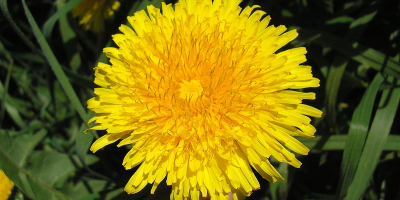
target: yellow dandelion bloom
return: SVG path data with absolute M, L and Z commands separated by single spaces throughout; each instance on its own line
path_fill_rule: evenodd
M 90 30 L 94 32 L 100 32 L 104 30 L 104 21 L 108 19 L 112 19 L 115 11 L 119 9 L 121 3 L 117 0 L 84 0 L 75 7 L 72 11 L 73 16 L 80 19 L 79 23 L 84 26 L 86 30 Z
M 10 180 L 8 178 L 2 170 L 0 170 L 0 200 L 7 200 L 11 194 L 12 190 L 14 186 L 14 183 Z
M 88 101 L 88 108 L 99 114 L 89 122 L 96 121 L 97 125 L 91 129 L 106 130 L 107 134 L 98 139 L 90 148 L 94 152 L 121 139 L 118 146 L 133 145 L 122 162 L 127 170 L 140 165 L 125 187 L 125 191 L 130 194 L 137 193 L 148 184 L 153 184 L 152 194 L 163 180 L 172 187 L 171 199 L 197 199 L 201 196 L 210 196 L 212 200 L 228 199 L 228 193 L 232 192 L 234 199 L 240 199 L 261 187 L 252 170 L 256 171 L 271 183 L 283 178 L 269 162 L 271 156 L 280 161 L 299 168 L 301 164 L 291 151 L 306 155 L 310 150 L 291 136 L 313 137 L 316 130 L 310 123 L 311 119 L 307 116 L 320 117 L 322 111 L 302 103 L 302 99 L 315 99 L 315 94 L 293 91 L 297 89 L 319 86 L 319 80 L 313 77 L 310 66 L 300 65 L 306 61 L 306 49 L 301 47 L 276 53 L 280 48 L 294 39 L 299 34 L 294 30 L 286 32 L 286 27 L 269 25 L 270 18 L 256 6 L 243 8 L 239 7 L 240 0 L 180 0 L 175 6 L 163 4 L 161 10 L 151 6 L 127 18 L 133 29 L 123 25 L 119 28 L 122 33 L 112 36 L 118 48 L 105 48 L 104 51 L 110 59 L 111 65 L 99 63 L 95 70 L 95 83 L 101 87 L 94 90 L 96 96 Z

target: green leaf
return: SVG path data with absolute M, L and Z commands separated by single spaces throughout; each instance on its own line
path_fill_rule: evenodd
M 368 88 L 360 103 L 356 109 L 353 115 L 350 126 L 349 132 L 347 137 L 345 149 L 344 150 L 341 168 L 341 175 L 339 183 L 340 188 L 338 195 L 338 199 L 343 199 L 347 192 L 347 190 L 354 176 L 359 160 L 361 154 L 363 149 L 369 126 L 372 113 L 373 106 L 380 86 L 384 79 L 382 75 L 378 73 Z
M 46 136 L 47 132 L 44 128 L 36 134 L 31 135 L 21 136 L 16 138 L 12 138 L 7 132 L 0 132 L 0 167 L 5 173 L 29 198 L 34 199 L 59 200 L 69 200 L 69 198 L 45 183 L 33 176 L 31 173 L 24 169 L 24 165 L 29 154 L 38 143 Z
M 347 200 L 357 200 L 362 198 L 363 194 L 367 187 L 370 179 L 375 169 L 382 151 L 383 151 L 387 139 L 399 104 L 400 98 L 400 87 L 395 87 L 384 90 L 381 98 L 378 109 L 375 116 L 364 147 L 354 178 L 348 190 L 350 191 L 345 198 Z
M 59 19 L 61 17 L 66 14 L 82 1 L 83 0 L 71 0 L 63 6 L 63 8 L 59 10 L 44 23 L 43 28 L 43 34 L 45 38 L 49 38 L 55 24 Z
M 38 179 L 49 186 L 53 186 L 56 182 L 65 177 L 68 176 L 76 170 L 76 168 L 71 160 L 67 154 L 60 153 L 56 152 L 40 151 L 36 151 L 30 158 L 31 165 L 29 168 L 30 173 Z
M 99 192 L 102 192 L 107 189 L 110 185 L 111 184 L 107 181 L 103 180 L 90 179 L 86 178 L 87 179 L 82 179 L 78 182 L 75 184 L 71 183 L 61 189 L 62 192 L 71 198 L 78 200 L 83 199 L 98 199 L 99 195 L 100 195 Z M 102 194 L 102 198 L 103 200 L 106 195 Z
M 9 133 L 3 130 L 0 131 L 0 149 L 5 155 L 9 154 L 12 155 L 13 160 L 16 164 L 21 166 L 25 164 L 25 161 L 28 155 L 41 140 L 46 136 L 47 132 L 45 129 L 42 129 L 37 132 L 31 135 L 28 135 L 20 136 L 16 138 L 12 138 L 9 134 Z

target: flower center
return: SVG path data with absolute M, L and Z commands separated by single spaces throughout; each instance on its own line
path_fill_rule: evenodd
M 191 79 L 189 82 L 184 80 L 181 84 L 180 82 L 180 86 L 179 93 L 180 91 L 179 97 L 183 99 L 190 100 L 196 100 L 201 94 L 202 96 L 203 88 L 199 80 Z

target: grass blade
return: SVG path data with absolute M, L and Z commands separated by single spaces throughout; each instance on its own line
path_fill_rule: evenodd
M 368 88 L 360 103 L 356 109 L 353 115 L 350 126 L 349 132 L 347 137 L 346 144 L 343 155 L 341 169 L 341 175 L 339 185 L 338 199 L 343 199 L 347 192 L 347 190 L 354 176 L 359 160 L 361 154 L 363 149 L 369 126 L 372 113 L 373 106 L 380 86 L 384 79 L 382 75 L 379 72 L 375 77 L 371 84 Z
M 348 193 L 345 199 L 348 200 L 356 200 L 361 199 L 371 177 L 375 169 L 384 146 L 389 134 L 396 113 L 400 98 L 400 87 L 395 87 L 388 89 L 384 90 L 380 101 L 379 106 L 370 129 L 357 169 L 355 173 L 354 179 L 349 188 L 350 193 Z
M 21 0 L 27 17 L 35 36 L 41 47 L 50 65 L 62 87 L 83 121 L 88 121 L 89 119 L 87 114 L 76 94 L 68 79 L 59 63 L 51 49 L 40 30 L 37 24 L 25 2 L 25 0 Z
M 346 58 L 340 55 L 334 60 L 334 61 L 331 67 L 329 67 L 329 70 L 326 83 L 326 96 L 327 98 L 325 99 L 326 103 L 325 104 L 327 109 L 326 113 L 330 127 L 334 128 L 335 129 L 332 129 L 337 131 L 336 126 L 336 109 L 337 103 L 338 93 L 344 72 L 345 72 L 347 65 L 348 62 Z
M 336 131 L 336 114 L 337 98 L 341 82 L 342 82 L 342 78 L 348 63 L 348 58 L 340 54 L 335 57 L 335 58 L 331 67 L 328 74 L 326 86 L 326 94 L 327 96 L 326 101 L 328 121 L 330 123 L 330 127 L 334 128 Z M 378 9 L 376 5 L 372 4 L 361 12 L 360 16 L 354 21 L 350 24 L 349 30 L 346 34 L 345 38 L 349 40 L 352 44 L 358 41 L 359 37 L 361 36 L 365 29 L 367 24 L 376 16 Z

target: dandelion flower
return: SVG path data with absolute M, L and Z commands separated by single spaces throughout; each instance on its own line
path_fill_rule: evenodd
M 11 192 L 14 186 L 14 183 L 10 180 L 8 178 L 2 170 L 0 170 L 0 200 L 7 200 L 11 194 Z
M 88 122 L 96 121 L 97 125 L 91 129 L 106 130 L 107 134 L 96 140 L 90 149 L 95 152 L 107 145 L 120 140 L 118 147 L 131 144 L 131 148 L 122 162 L 126 169 L 138 168 L 125 187 L 125 191 L 130 194 L 137 193 L 148 184 L 154 184 L 150 193 L 154 193 L 158 185 L 165 179 L 167 184 L 172 186 L 171 199 L 197 199 L 201 196 L 208 196 L 212 199 L 228 199 L 228 193 L 232 192 L 234 198 L 239 199 L 260 188 L 259 183 L 252 170 L 254 170 L 271 183 L 283 178 L 269 162 L 270 157 L 298 168 L 301 164 L 291 151 L 306 155 L 310 150 L 291 136 L 313 137 L 316 130 L 310 123 L 311 119 L 307 116 L 320 117 L 322 111 L 302 103 L 302 99 L 315 99 L 315 94 L 295 91 L 295 89 L 319 86 L 319 80 L 313 77 L 310 66 L 301 65 L 306 59 L 306 49 L 302 47 L 279 52 L 280 48 L 298 36 L 296 30 L 286 32 L 286 27 L 269 25 L 270 17 L 256 6 L 243 8 L 239 7 L 240 0 L 180 0 L 175 6 L 163 4 L 161 10 L 151 6 L 127 18 L 133 29 L 123 25 L 119 28 L 122 33 L 112 36 L 118 48 L 105 48 L 104 51 L 110 59 L 110 64 L 99 63 L 95 70 L 95 83 L 101 87 L 94 90 L 96 96 L 88 101 L 88 108 L 99 114 Z
M 73 9 L 72 13 L 74 17 L 79 17 L 80 20 L 79 23 L 84 26 L 86 30 L 90 30 L 94 32 L 102 32 L 104 29 L 104 21 L 108 19 L 112 19 L 115 11 L 119 9 L 120 5 L 120 2 L 116 0 L 84 0 Z

